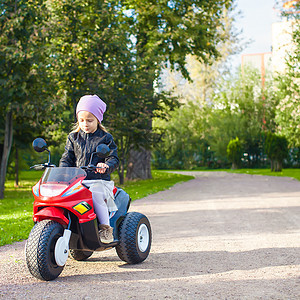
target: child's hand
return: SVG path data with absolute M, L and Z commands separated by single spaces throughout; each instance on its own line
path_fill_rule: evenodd
M 107 164 L 103 163 L 99 163 L 98 162 L 97 167 L 99 167 L 101 168 L 97 168 L 96 171 L 97 172 L 103 174 L 106 172 L 109 167 Z

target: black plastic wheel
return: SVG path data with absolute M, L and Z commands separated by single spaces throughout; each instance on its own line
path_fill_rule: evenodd
M 125 218 L 123 219 L 118 228 L 118 236 L 120 244 L 116 246 L 116 250 L 118 255 L 120 259 L 130 264 L 136 264 L 141 262 L 145 260 L 148 256 L 150 251 L 152 238 L 151 228 L 150 223 L 146 216 L 140 213 L 135 212 L 131 212 L 126 214 Z
M 63 235 L 63 226 L 55 221 L 49 220 L 44 220 L 36 224 L 31 231 L 28 239 L 26 245 L 25 253 L 26 257 L 26 262 L 29 270 L 32 275 L 37 278 L 42 280 L 49 281 L 54 279 L 58 277 L 62 271 L 64 267 L 62 266 L 58 266 L 55 260 L 54 251 L 57 240 Z
M 85 260 L 90 257 L 93 253 L 93 251 L 88 251 L 78 250 L 70 249 L 70 254 L 74 260 L 81 261 Z

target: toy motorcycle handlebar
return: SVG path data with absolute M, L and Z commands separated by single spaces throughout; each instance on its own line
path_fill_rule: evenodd
M 47 147 L 47 144 L 45 140 L 41 138 L 36 138 L 33 142 L 33 147 L 36 152 L 42 152 L 47 151 L 49 154 L 48 158 L 48 162 L 43 164 L 35 165 L 29 168 L 32 169 L 39 170 L 43 170 L 49 167 L 56 167 L 56 166 L 50 163 L 51 159 L 51 155 L 50 151 Z M 99 144 L 96 149 L 96 151 L 91 154 L 90 161 L 89 165 L 80 167 L 81 169 L 86 170 L 90 170 L 95 171 L 98 169 L 103 169 L 106 167 L 101 167 L 95 166 L 91 163 L 94 156 L 95 155 L 102 159 L 108 157 L 112 151 L 106 144 Z
M 84 170 L 88 170 L 95 171 L 96 173 L 97 169 L 107 169 L 104 167 L 98 167 L 94 165 L 90 164 L 87 166 L 85 166 L 79 167 Z
M 44 163 L 46 164 L 41 164 L 35 165 L 30 167 L 30 169 L 39 170 L 44 170 L 48 167 L 57 167 L 53 164 Z

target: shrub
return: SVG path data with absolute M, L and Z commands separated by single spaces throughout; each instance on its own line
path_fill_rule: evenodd
M 265 145 L 266 149 L 266 153 L 271 162 L 271 171 L 280 172 L 281 172 L 282 168 L 283 161 L 288 155 L 288 142 L 286 138 L 282 136 L 277 135 L 273 133 L 269 132 L 266 139 Z
M 232 169 L 237 169 L 239 166 L 241 161 L 242 153 L 242 145 L 238 137 L 235 138 L 237 139 L 230 140 L 230 141 L 227 146 L 227 155 L 229 160 L 232 164 Z

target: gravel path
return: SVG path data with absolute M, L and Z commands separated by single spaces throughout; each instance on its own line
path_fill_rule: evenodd
M 228 299 L 300 299 L 300 182 L 289 178 L 255 176 L 217 172 L 193 172 L 196 178 L 188 182 L 176 185 L 170 189 L 136 201 L 132 205 L 130 211 L 138 211 L 147 215 L 151 222 L 153 233 L 153 243 L 150 255 L 144 263 L 137 265 L 127 265 L 118 258 L 114 249 L 95 253 L 87 262 L 79 262 L 69 259 L 60 277 L 53 282 L 42 282 L 32 277 L 27 269 L 24 258 L 25 241 L 5 246 L 0 248 L 0 298 L 7 299 Z

